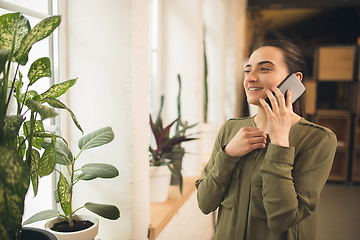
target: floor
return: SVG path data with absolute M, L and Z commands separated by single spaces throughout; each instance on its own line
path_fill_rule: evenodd
M 342 183 L 327 183 L 324 188 L 321 194 L 318 217 L 317 236 L 317 240 L 360 240 L 360 184 L 347 185 Z

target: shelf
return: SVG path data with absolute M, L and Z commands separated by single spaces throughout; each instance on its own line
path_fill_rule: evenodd
M 360 66 L 359 47 L 354 45 L 332 45 L 313 47 L 314 51 L 311 60 L 311 51 L 308 51 L 308 60 L 312 65 L 313 69 L 312 74 L 312 79 L 304 82 L 309 95 L 306 98 L 306 107 L 307 115 L 310 120 L 333 131 L 337 137 L 337 147 L 332 168 L 328 180 L 345 182 L 348 181 L 360 181 L 360 76 L 359 72 Z M 352 179 L 350 176 L 352 172 Z
M 337 137 L 338 148 L 339 147 L 348 147 L 350 144 L 350 138 L 351 118 L 350 114 L 342 111 L 336 114 L 333 110 L 331 114 L 327 113 L 319 113 L 319 111 L 315 118 L 316 123 L 320 125 L 328 128 L 334 132 Z
M 340 149 L 338 148 L 335 154 L 335 155 L 332 168 L 329 176 L 328 180 L 333 181 L 346 181 L 347 179 L 347 173 L 348 163 L 349 151 L 346 149 Z
M 357 101 L 356 104 L 356 111 L 359 115 L 360 113 L 360 94 L 357 94 L 356 101 Z M 357 89 L 357 93 L 359 93 L 360 91 L 360 84 L 358 84 Z M 360 74 L 359 75 L 360 77 Z
M 312 80 L 305 80 L 303 83 L 306 89 L 306 91 L 304 95 L 305 97 L 305 102 L 306 106 L 305 106 L 307 114 L 315 114 L 316 110 L 316 106 L 317 90 L 317 85 L 316 81 Z
M 323 109 L 318 109 L 317 111 L 317 115 L 322 116 L 349 116 L 351 112 L 350 111 L 342 110 Z
M 359 148 L 360 148 L 360 117 L 358 116 L 357 115 L 355 122 L 355 136 L 354 147 Z
M 356 150 L 355 150 L 353 155 L 353 159 L 352 174 L 352 181 L 359 182 L 360 182 L 360 149 Z
M 318 81 L 316 88 L 316 107 L 319 109 L 326 109 L 337 110 L 348 111 L 352 110 L 352 94 L 354 86 L 354 82 L 346 82 L 338 81 L 324 82 Z
M 149 240 L 155 240 L 168 223 L 195 190 L 195 181 L 200 177 L 184 177 L 183 181 L 183 195 L 180 194 L 179 187 L 178 185 L 170 186 L 169 192 L 169 196 L 167 201 L 159 203 L 150 203 L 150 218 L 149 236 Z

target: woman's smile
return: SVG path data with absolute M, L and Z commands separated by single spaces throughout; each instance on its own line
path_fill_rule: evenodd
M 251 87 L 247 90 L 250 92 L 255 92 L 263 89 L 264 88 L 258 87 Z

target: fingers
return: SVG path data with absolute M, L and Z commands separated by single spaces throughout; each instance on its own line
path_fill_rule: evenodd
M 285 98 L 281 91 L 276 87 L 273 87 L 272 90 L 276 95 L 277 99 L 277 104 L 278 102 L 277 106 L 279 106 L 281 108 L 285 107 Z M 276 101 L 275 97 L 274 98 Z
M 248 143 L 252 145 L 257 144 L 260 146 L 256 148 L 258 148 L 263 147 L 261 146 L 265 147 L 267 135 L 264 132 L 257 128 L 249 128 L 245 127 L 239 130 L 244 132 L 242 133 L 244 138 L 247 139 Z
M 265 148 L 266 144 L 266 138 L 267 138 L 266 134 L 259 129 L 255 127 L 244 127 L 239 130 L 239 131 L 234 137 L 226 146 L 224 150 L 228 155 L 241 157 L 247 154 L 253 150 L 260 148 Z
M 291 107 L 292 110 L 292 92 L 290 88 L 287 92 L 286 105 L 287 107 Z
M 286 96 L 286 100 L 285 97 L 282 93 L 277 87 L 273 87 L 272 90 L 273 92 L 269 91 L 271 90 L 266 90 L 266 93 L 271 103 L 272 107 L 272 111 L 278 111 L 278 109 L 287 108 L 291 107 L 292 109 L 292 96 L 291 89 L 287 90 Z M 265 107 L 269 105 L 265 102 L 265 104 L 261 103 L 265 109 L 266 110 L 271 110 L 270 105 L 269 107 Z M 273 93 L 275 93 L 275 97 L 274 95 Z

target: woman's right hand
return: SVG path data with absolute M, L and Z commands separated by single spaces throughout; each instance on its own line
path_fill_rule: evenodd
M 254 127 L 243 127 L 226 146 L 224 150 L 228 155 L 235 157 L 241 157 L 247 154 L 256 149 L 263 148 L 265 148 L 266 144 L 266 139 L 267 137 L 265 133 L 258 128 Z

